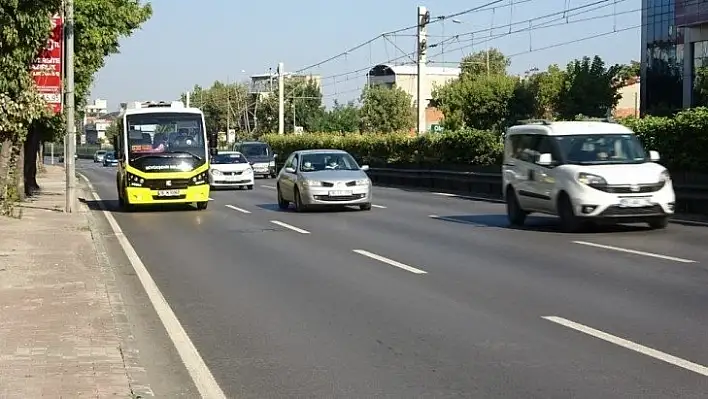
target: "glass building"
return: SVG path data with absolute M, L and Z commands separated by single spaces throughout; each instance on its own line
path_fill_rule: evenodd
M 680 109 L 698 105 L 708 105 L 708 95 L 703 94 L 708 88 L 702 90 L 695 84 L 702 79 L 696 79 L 697 71 L 701 77 L 703 67 L 708 72 L 708 0 L 642 0 L 642 28 L 641 39 L 642 43 L 641 54 L 642 61 L 640 94 L 641 100 L 641 114 L 664 115 L 670 114 Z

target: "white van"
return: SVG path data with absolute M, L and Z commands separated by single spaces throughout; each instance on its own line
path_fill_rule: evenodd
M 660 154 L 652 150 L 647 154 L 633 131 L 623 125 L 605 122 L 571 121 L 552 122 L 548 121 L 538 121 L 508 128 L 505 135 L 503 172 L 503 190 L 509 221 L 514 225 L 523 225 L 527 215 L 534 212 L 560 216 L 562 229 L 567 232 L 578 231 L 585 222 L 618 223 L 648 223 L 652 228 L 659 229 L 666 227 L 675 207 L 675 195 L 670 175 L 666 168 L 657 163 Z

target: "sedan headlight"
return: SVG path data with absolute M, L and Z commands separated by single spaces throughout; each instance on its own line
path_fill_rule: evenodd
M 668 171 L 669 170 L 666 170 L 662 171 L 659 178 L 659 182 L 664 183 L 670 182 L 671 181 L 671 177 Z
M 244 170 L 244 174 L 251 174 L 253 173 L 253 169 L 249 167 L 250 168 L 248 168 Z
M 580 183 L 590 186 L 603 185 L 607 185 L 606 180 L 602 177 L 597 175 L 586 173 L 579 173 L 577 178 Z
M 356 180 L 356 183 L 354 183 L 358 186 L 367 186 L 371 184 L 370 179 L 359 179 L 361 180 Z
M 320 187 L 322 186 L 322 182 L 320 181 L 306 180 L 302 183 L 306 186 L 311 187 Z
M 270 161 L 269 163 L 269 167 L 275 167 L 275 161 Z
M 222 172 L 216 169 L 211 169 L 211 173 L 214 175 L 222 175 Z

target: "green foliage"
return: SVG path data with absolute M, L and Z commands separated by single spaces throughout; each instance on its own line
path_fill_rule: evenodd
M 547 70 L 533 75 L 527 80 L 530 87 L 529 91 L 534 93 L 534 101 L 535 111 L 532 116 L 539 118 L 553 119 L 557 117 L 557 113 L 554 106 L 559 103 L 560 93 L 563 88 L 566 77 L 565 72 L 556 64 L 549 66 Z
M 313 130 L 321 132 L 357 132 L 359 129 L 359 109 L 352 101 L 345 105 L 340 104 L 335 100 L 334 105 L 332 109 L 326 110 L 322 113 L 321 117 Z
M 375 132 L 390 133 L 410 130 L 415 124 L 415 117 L 414 110 L 412 106 L 412 97 L 402 89 L 397 87 L 388 88 L 384 86 L 375 85 L 366 87 L 362 92 L 360 100 L 362 104 L 360 112 L 360 129 L 364 132 Z
M 564 83 L 556 100 L 555 108 L 561 118 L 571 118 L 577 114 L 581 114 L 596 117 L 604 116 L 617 105 L 620 98 L 618 92 L 618 74 L 622 68 L 619 64 L 607 68 L 604 62 L 598 55 L 592 58 L 584 57 L 580 60 L 575 60 L 569 63 L 566 69 Z
M 632 60 L 628 65 L 622 65 L 618 73 L 618 77 L 620 81 L 625 81 L 629 79 L 639 77 L 641 70 L 641 65 L 639 61 Z
M 415 136 L 405 133 L 342 134 L 332 133 L 308 133 L 301 135 L 283 135 L 271 134 L 263 136 L 263 140 L 269 143 L 281 161 L 295 150 L 324 148 L 343 149 L 355 156 L 359 161 L 373 166 L 394 165 L 415 165 L 420 167 L 441 168 L 465 165 L 481 165 L 485 166 L 500 165 L 502 157 L 503 142 L 495 131 L 464 129 L 434 134 Z M 708 135 L 704 135 L 708 128 L 708 108 L 694 108 L 679 113 L 673 118 L 664 117 L 626 118 L 619 122 L 635 131 L 647 150 L 658 150 L 662 156 L 662 162 L 673 171 L 694 171 L 705 172 L 708 164 Z M 572 118 L 577 120 L 596 119 L 582 116 Z
M 499 50 L 495 48 L 491 48 L 487 50 L 476 52 L 464 57 L 461 61 L 460 65 L 462 78 L 472 78 L 484 75 L 507 75 L 507 69 L 511 64 L 511 60 L 507 57 Z
M 325 112 L 322 103 L 322 93 L 318 84 L 314 80 L 297 78 L 286 78 L 284 83 L 285 103 L 285 132 L 292 132 L 294 125 L 301 126 L 306 131 L 312 131 L 318 129 Z M 267 95 L 259 99 L 255 108 L 258 122 L 257 132 L 276 132 L 278 128 L 278 99 L 277 84 L 274 84 L 275 89 Z
M 143 5 L 137 0 L 75 0 L 75 80 L 77 109 L 82 109 L 91 87 L 95 75 L 105 64 L 106 57 L 119 52 L 120 44 L 120 39 L 130 36 L 144 24 L 152 15 L 152 8 L 149 3 Z
M 406 133 L 344 134 L 322 133 L 311 133 L 300 135 L 266 135 L 262 139 L 269 143 L 281 161 L 295 150 L 325 148 L 347 150 L 361 162 L 373 165 L 395 164 L 456 165 L 486 165 L 501 162 L 502 143 L 498 136 L 491 132 L 475 130 L 463 130 L 446 133 L 412 136 Z
M 242 83 L 234 83 L 226 84 L 219 81 L 215 81 L 210 88 L 203 88 L 199 85 L 195 85 L 190 94 L 190 106 L 201 109 L 205 115 L 206 127 L 208 131 L 222 132 L 226 132 L 228 124 L 230 129 L 245 130 L 246 126 L 247 120 L 244 116 L 247 109 L 248 99 L 248 86 Z M 181 100 L 186 104 L 186 95 L 183 94 Z
M 435 90 L 433 94 L 437 107 L 446 115 L 454 115 L 453 120 L 443 120 L 443 126 L 447 129 L 459 129 L 465 127 L 501 131 L 512 118 L 516 112 L 514 104 L 517 94 L 523 90 L 517 90 L 519 82 L 517 78 L 504 75 L 494 74 L 489 76 L 485 75 L 470 77 L 463 77 Z

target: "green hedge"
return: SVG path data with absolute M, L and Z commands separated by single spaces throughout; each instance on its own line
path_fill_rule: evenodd
M 265 135 L 262 139 L 269 143 L 282 160 L 295 150 L 302 149 L 329 148 L 346 150 L 360 160 L 373 166 L 397 164 L 412 164 L 431 167 L 443 165 L 500 165 L 502 156 L 503 144 L 497 133 L 475 130 L 464 130 L 452 132 L 433 133 L 418 137 L 403 133 L 398 134 L 308 133 L 300 135 L 281 135 L 273 134 Z M 664 164 L 672 170 L 681 171 L 708 171 L 708 108 L 701 107 L 680 112 L 673 117 L 627 118 L 619 121 L 637 133 L 647 150 L 656 150 L 660 152 Z
M 300 135 L 283 135 L 271 134 L 263 136 L 262 140 L 268 142 L 281 161 L 295 150 L 324 148 L 346 150 L 359 160 L 373 166 L 400 164 L 433 165 L 437 164 L 454 165 L 489 165 L 501 163 L 503 143 L 496 133 L 474 130 L 459 131 L 437 134 L 430 134 L 418 137 L 405 133 L 377 134 L 335 133 L 308 133 Z

